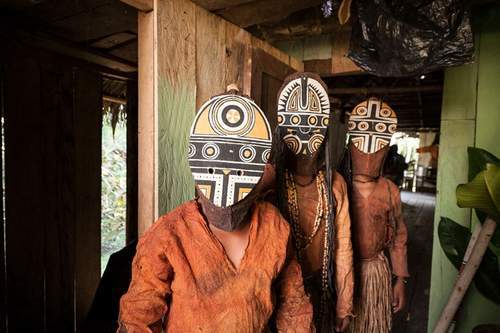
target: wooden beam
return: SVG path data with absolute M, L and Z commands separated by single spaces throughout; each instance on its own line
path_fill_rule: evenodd
M 330 74 L 332 66 L 332 59 L 330 58 L 331 59 L 310 60 L 304 61 L 304 70 L 308 72 L 312 72 L 317 73 L 320 75 L 325 74 Z
M 114 97 L 114 96 L 107 95 L 103 95 L 102 97 L 103 101 L 105 101 L 120 104 L 126 105 L 127 103 L 127 99 Z
M 257 24 L 273 21 L 278 21 L 283 19 L 295 12 L 308 8 L 321 5 L 321 0 L 311 0 L 307 1 L 299 0 L 291 0 L 287 1 L 277 0 L 259 0 L 253 2 L 245 3 L 240 5 L 227 8 L 216 11 L 216 14 L 237 25 L 244 28 Z
M 137 64 L 112 55 L 88 48 L 83 47 L 76 43 L 44 34 L 40 33 L 34 34 L 20 30 L 11 31 L 4 29 L 0 32 L 5 38 L 14 36 L 14 38 L 31 46 L 36 47 L 81 60 L 120 72 L 129 73 L 137 71 Z
M 317 6 L 299 11 L 292 14 L 282 20 L 275 22 L 270 22 L 259 24 L 252 26 L 247 29 L 253 35 L 268 42 L 273 43 L 277 41 L 294 40 L 301 39 L 307 37 L 335 33 L 341 29 L 345 29 L 349 26 L 340 26 L 336 18 L 332 16 L 328 18 L 324 18 L 318 5 Z
M 209 11 L 213 11 L 223 9 L 229 7 L 240 5 L 246 3 L 252 2 L 255 0 L 192 0 L 194 3 L 198 5 L 204 9 Z
M 332 88 L 328 90 L 328 93 L 332 95 L 354 95 L 358 94 L 362 95 L 375 94 L 396 94 L 401 93 L 424 92 L 435 92 L 442 91 L 443 87 L 442 85 L 432 85 L 428 86 L 421 86 L 399 87 L 370 87 L 348 88 Z
M 139 10 L 139 11 L 146 12 L 152 11 L 154 7 L 153 4 L 153 0 L 119 0 L 122 2 Z

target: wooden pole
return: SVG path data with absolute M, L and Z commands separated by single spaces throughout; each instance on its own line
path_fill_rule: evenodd
M 488 247 L 488 245 L 497 225 L 495 221 L 488 217 L 483 224 L 475 244 L 470 255 L 470 260 L 465 265 L 463 270 L 458 277 L 453 290 L 445 307 L 434 329 L 433 333 L 445 333 L 447 330 L 462 300 L 470 285 Z M 474 240 L 471 238 L 470 243 Z
M 461 266 L 459 270 L 459 274 L 461 274 L 465 266 L 469 260 L 473 249 L 476 243 L 483 225 L 479 224 L 481 223 L 478 223 L 471 236 L 470 240 L 463 258 Z M 449 333 L 451 333 L 455 331 L 456 324 L 460 315 L 462 306 L 461 302 L 447 331 Z

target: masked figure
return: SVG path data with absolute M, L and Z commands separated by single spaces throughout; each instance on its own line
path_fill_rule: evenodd
M 188 154 L 189 163 L 195 180 L 198 198 L 183 204 L 159 219 L 140 239 L 133 263 L 132 281 L 128 291 L 121 299 L 120 332 L 262 332 L 267 332 L 270 318 L 274 317 L 279 332 L 311 332 L 314 328 L 312 321 L 312 306 L 304 291 L 300 266 L 292 254 L 290 227 L 275 207 L 259 199 L 260 184 L 271 147 L 270 129 L 264 114 L 252 100 L 235 94 L 214 96 L 200 108 L 192 126 Z
M 335 171 L 334 158 L 326 148 L 332 131 L 330 116 L 330 103 L 325 85 L 317 75 L 312 73 L 297 73 L 287 78 L 279 93 L 278 102 L 278 121 L 276 149 L 272 152 L 276 172 L 278 205 L 292 227 L 295 248 L 303 271 L 305 287 L 313 302 L 315 323 L 319 332 L 331 332 L 343 330 L 347 325 L 352 314 L 353 277 L 351 235 L 346 183 L 341 175 Z
M 401 310 L 405 302 L 405 280 L 408 276 L 406 250 L 407 231 L 402 216 L 400 193 L 395 184 L 381 176 L 382 169 L 392 135 L 396 132 L 397 122 L 396 114 L 387 104 L 376 98 L 371 98 L 356 106 L 348 121 L 349 136 L 347 177 L 352 185 L 351 200 L 351 212 L 356 273 L 357 288 L 355 298 L 355 316 L 349 330 L 356 333 L 389 332 L 391 328 L 392 313 Z M 394 286 L 391 277 L 391 271 L 388 260 L 384 254 L 387 249 L 390 254 L 392 273 L 395 277 Z

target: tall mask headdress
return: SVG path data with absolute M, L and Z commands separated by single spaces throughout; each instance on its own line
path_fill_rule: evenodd
M 326 88 L 317 75 L 312 73 L 300 73 L 294 78 L 283 85 L 279 93 L 278 100 L 278 126 L 281 127 L 282 139 L 290 150 L 296 155 L 300 154 L 309 155 L 317 151 L 324 141 L 329 121 L 330 106 L 329 99 Z
M 377 98 L 371 98 L 362 102 L 356 106 L 352 112 L 348 122 L 349 139 L 353 145 L 361 151 L 368 154 L 374 153 L 390 144 L 392 135 L 396 132 L 397 126 L 397 118 L 396 114 L 388 105 Z
M 191 129 L 188 153 L 188 161 L 196 184 L 201 192 L 218 207 L 227 207 L 235 204 L 249 194 L 262 177 L 265 165 L 269 158 L 271 146 L 271 132 L 269 124 L 262 110 L 251 100 L 245 97 L 233 94 L 226 94 L 213 97 L 202 106 L 196 116 Z

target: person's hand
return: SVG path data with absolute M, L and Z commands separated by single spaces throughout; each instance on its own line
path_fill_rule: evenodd
M 350 322 L 350 318 L 348 315 L 347 317 L 341 318 L 337 317 L 335 321 L 335 330 L 338 332 L 343 332 L 348 326 Z
M 397 278 L 395 283 L 393 287 L 393 298 L 392 305 L 393 313 L 397 313 L 403 309 L 406 303 L 406 297 L 405 292 L 406 286 L 404 282 L 403 278 Z

